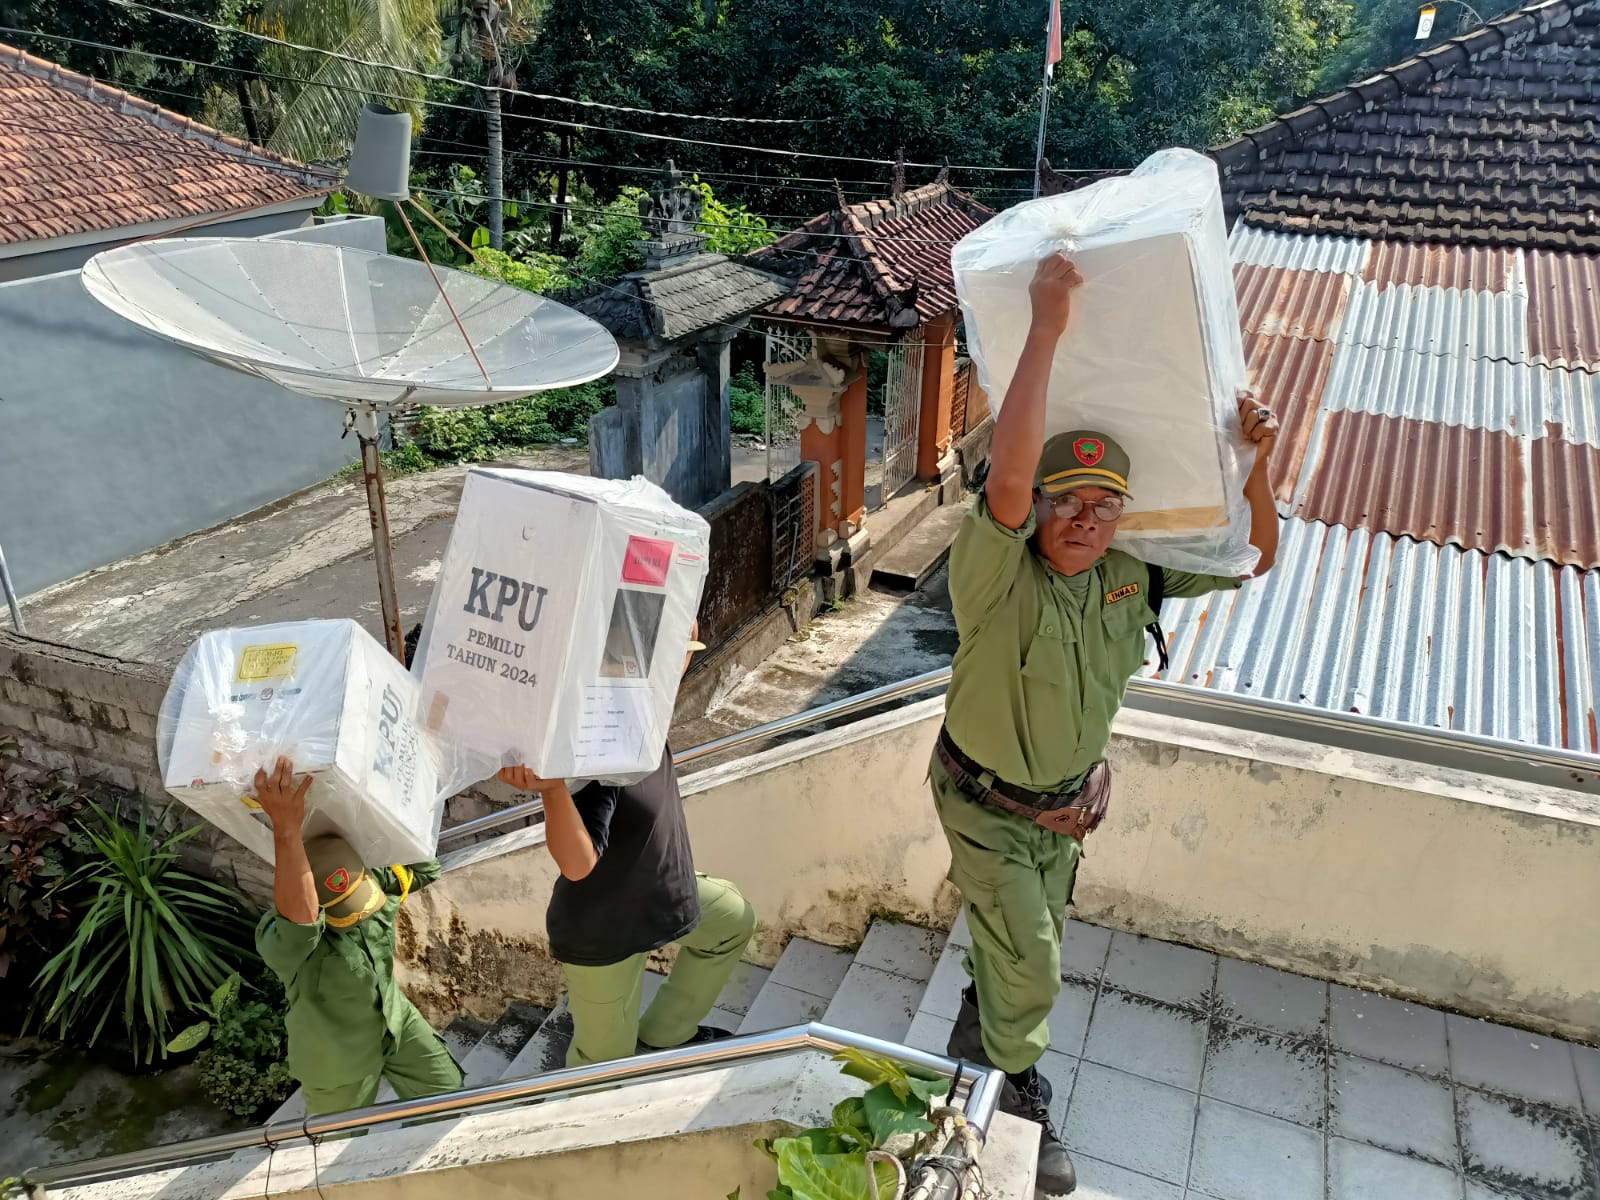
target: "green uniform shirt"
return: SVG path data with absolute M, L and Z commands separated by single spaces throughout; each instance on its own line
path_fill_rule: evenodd
M 262 959 L 284 982 L 287 1000 L 288 1063 L 291 1073 L 308 1087 L 329 1087 L 378 1073 L 382 1069 L 385 1032 L 399 1040 L 410 1004 L 394 980 L 395 925 L 400 905 L 401 882 L 392 869 L 368 868 L 369 875 L 389 897 L 384 906 L 366 919 L 344 930 L 329 928 L 321 910 L 312 925 L 295 924 L 272 910 L 259 923 L 255 940 Z M 440 878 L 437 860 L 408 867 L 414 877 L 410 891 L 418 891 Z
M 946 725 L 955 745 L 1002 780 L 1035 791 L 1069 790 L 1102 760 L 1128 682 L 1146 660 L 1144 627 L 1156 618 L 1147 602 L 1149 566 L 1115 549 L 1088 571 L 1070 577 L 1056 573 L 1028 544 L 1036 526 L 1032 513 L 1022 528 L 1011 531 L 994 519 L 981 496 L 966 516 L 952 549 L 948 579 L 960 640 L 947 697 Z M 1186 573 L 1163 568 L 1166 596 L 1187 597 L 1240 586 L 1240 578 Z

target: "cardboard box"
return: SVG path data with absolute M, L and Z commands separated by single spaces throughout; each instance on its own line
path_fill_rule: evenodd
M 247 796 L 257 769 L 287 754 L 298 772 L 312 775 L 304 835 L 339 832 L 370 865 L 419 862 L 434 856 L 443 809 L 439 755 L 417 722 L 418 694 L 414 680 L 386 650 L 352 620 L 320 620 L 207 632 L 188 651 L 168 691 L 158 731 L 165 786 L 175 798 L 264 858 L 272 860 L 271 824 Z
M 1064 250 L 1079 268 L 1086 283 L 1073 294 L 1071 320 L 1054 356 L 1046 404 L 1046 434 L 1093 429 L 1117 440 L 1131 456 L 1131 497 L 1113 544 L 1147 561 L 1184 570 L 1240 575 L 1254 566 L 1257 554 L 1249 544 L 1249 510 L 1241 492 L 1255 455 L 1243 442 L 1235 396 L 1247 378 L 1216 166 L 1210 159 L 1187 150 L 1166 150 L 1147 159 L 1132 174 L 1010 208 L 963 239 L 951 256 L 970 349 L 992 408 L 1000 412 L 1032 320 L 1029 287 L 1038 260 Z
M 469 473 L 413 666 L 421 685 L 424 722 L 432 734 L 501 765 L 523 764 L 544 778 L 638 779 L 659 765 L 708 566 L 709 525 L 647 480 L 599 480 L 557 473 L 479 467 Z

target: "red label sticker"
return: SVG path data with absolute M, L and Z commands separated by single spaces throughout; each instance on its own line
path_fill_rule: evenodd
M 634 536 L 629 538 L 623 563 L 622 578 L 625 583 L 653 586 L 665 586 L 675 545 L 668 541 Z

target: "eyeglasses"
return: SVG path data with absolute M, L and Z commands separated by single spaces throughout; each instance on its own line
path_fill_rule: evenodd
M 1069 492 L 1060 496 L 1048 498 L 1055 516 L 1062 519 L 1070 519 L 1078 516 L 1085 509 L 1085 500 L 1075 492 Z M 1110 495 L 1094 502 L 1092 506 L 1094 513 L 1100 520 L 1108 522 L 1117 520 L 1123 513 L 1125 506 L 1125 498 L 1117 495 Z

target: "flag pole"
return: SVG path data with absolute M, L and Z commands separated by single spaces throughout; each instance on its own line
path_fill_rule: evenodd
M 1053 51 L 1056 44 L 1057 33 L 1056 26 L 1059 0 L 1051 0 L 1049 15 L 1047 19 L 1043 79 L 1039 123 L 1033 172 L 1032 197 L 1038 198 L 1040 191 L 1040 165 L 1044 157 L 1051 80 L 1055 58 Z

